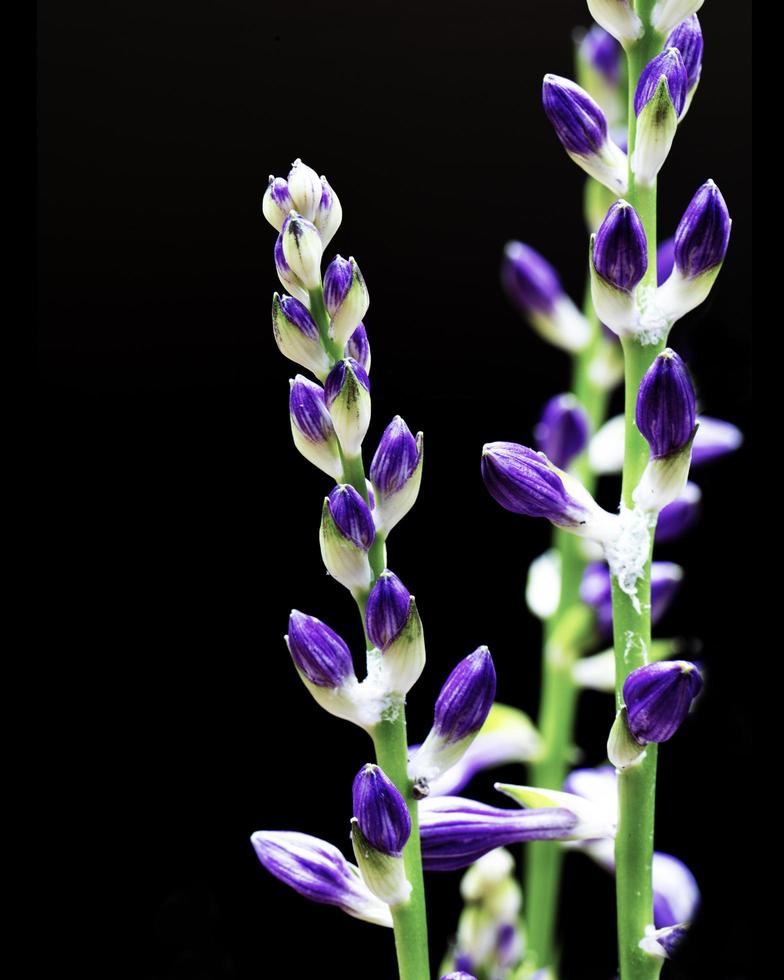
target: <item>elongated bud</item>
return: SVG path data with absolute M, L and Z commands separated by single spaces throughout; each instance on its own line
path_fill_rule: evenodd
M 377 850 L 391 856 L 400 856 L 411 834 L 411 820 L 404 798 L 378 765 L 366 764 L 356 776 L 352 787 L 353 813 L 368 843 Z
M 362 442 L 369 426 L 371 413 L 370 384 L 367 374 L 360 364 L 351 358 L 347 358 L 337 363 L 326 379 L 325 386 L 326 403 L 329 409 L 339 441 L 345 455 L 352 458 L 360 454 Z
M 293 209 L 309 222 L 313 222 L 317 214 L 322 198 L 323 189 L 321 180 L 315 170 L 305 164 L 298 158 L 293 163 L 287 179 L 288 190 L 293 202 Z
M 641 20 L 635 12 L 629 0 L 587 0 L 587 5 L 593 19 L 610 34 L 623 44 L 633 41 L 642 36 L 644 30 Z
M 567 469 L 570 464 L 586 447 L 589 434 L 589 421 L 586 413 L 575 396 L 569 392 L 552 397 L 546 404 L 539 422 L 534 431 L 535 439 L 540 450 L 560 469 Z
M 364 324 L 360 323 L 349 338 L 345 348 L 345 356 L 353 358 L 356 361 L 369 373 L 371 362 L 371 352 L 366 330 Z
M 626 154 L 609 137 L 606 117 L 600 107 L 585 90 L 569 79 L 551 74 L 544 76 L 543 89 L 543 102 L 545 111 L 567 153 L 585 172 L 617 194 L 625 194 L 627 187 L 627 167 Z
M 622 336 L 634 332 L 637 316 L 634 290 L 647 271 L 647 243 L 644 228 L 634 208 L 625 201 L 619 200 L 611 207 L 597 233 L 591 239 L 591 283 L 594 306 L 601 321 L 614 332 Z
M 544 339 L 556 346 L 571 352 L 582 350 L 588 343 L 591 333 L 589 324 L 563 290 L 555 269 L 536 251 L 522 242 L 512 241 L 505 246 L 501 273 L 502 283 L 509 299 L 521 314 Z
M 401 632 L 408 618 L 412 597 L 399 578 L 386 568 L 375 583 L 368 599 L 366 614 L 366 625 L 368 636 L 376 647 L 384 651 L 391 645 Z
M 668 347 L 658 356 L 641 381 L 638 393 L 636 409 L 636 422 L 639 430 L 649 444 L 653 458 L 661 458 L 679 451 L 691 441 L 696 421 L 696 401 L 694 391 L 686 365 L 676 352 Z
M 678 122 L 684 112 L 688 87 L 688 77 L 681 54 L 677 48 L 671 46 L 651 61 L 642 72 L 635 92 L 634 105 L 637 120 L 635 148 L 631 160 L 631 167 L 638 182 L 645 186 L 652 185 L 669 152 L 676 133 Z
M 551 807 L 522 811 L 514 809 L 501 809 L 460 797 L 431 796 L 419 803 L 420 834 L 424 869 L 430 871 L 450 871 L 467 867 L 488 852 L 499 847 L 531 840 L 566 840 L 580 838 L 578 817 L 572 810 L 564 807 Z
M 708 416 L 701 415 L 697 418 L 699 427 L 693 445 L 692 465 L 696 466 L 712 461 L 737 450 L 743 444 L 743 435 L 740 429 L 728 422 Z
M 654 7 L 651 16 L 651 22 L 654 28 L 661 34 L 666 34 L 682 21 L 689 17 L 701 8 L 704 0 L 659 0 Z
M 601 509 L 578 480 L 552 466 L 545 457 L 524 446 L 507 442 L 496 442 L 484 445 L 482 461 L 482 475 L 488 491 L 501 506 L 515 513 L 536 517 L 544 517 L 557 526 L 563 527 L 576 534 L 602 540 L 609 534 L 615 522 L 614 517 Z
M 351 591 L 367 589 L 370 585 L 371 573 L 367 553 L 374 540 L 375 530 L 371 513 L 366 503 L 351 485 L 338 485 L 331 492 L 324 502 L 320 532 L 320 542 L 323 561 L 329 573 L 338 581 Z
M 336 194 L 323 175 L 320 179 L 322 189 L 320 201 L 313 221 L 320 234 L 324 249 L 333 238 L 342 221 L 342 207 Z
M 342 466 L 337 439 L 331 417 L 327 409 L 323 389 L 318 385 L 298 374 L 291 384 L 289 406 L 293 440 L 300 453 L 313 464 L 337 481 L 342 476 Z
M 324 279 L 324 298 L 326 307 L 331 316 L 330 335 L 340 347 L 344 347 L 366 313 L 369 305 L 369 295 L 364 279 L 356 262 L 352 256 L 347 260 L 338 255 L 327 268 Z
M 288 267 L 306 290 L 316 289 L 321 283 L 320 267 L 323 247 L 319 233 L 314 224 L 293 210 L 281 233 L 283 254 Z
M 375 516 L 377 527 L 386 534 L 406 515 L 416 501 L 421 483 L 423 456 L 423 436 L 420 431 L 415 439 L 407 425 L 400 416 L 396 416 L 384 431 L 370 467 L 370 477 L 376 500 Z
M 289 359 L 313 372 L 316 376 L 323 379 L 329 371 L 331 362 L 321 343 L 318 328 L 306 306 L 297 299 L 275 293 L 273 297 L 272 312 L 273 333 L 277 344 L 282 354 Z
M 700 488 L 692 482 L 687 482 L 680 496 L 661 510 L 658 517 L 655 534 L 655 542 L 659 544 L 679 538 L 691 528 L 698 518 L 702 494 Z M 694 456 L 694 446 L 692 450 Z
M 720 190 L 712 180 L 708 180 L 697 191 L 686 210 L 676 231 L 674 253 L 674 271 L 658 291 L 657 301 L 670 320 L 679 319 L 706 299 L 717 277 L 727 251 L 731 227 L 731 222 L 726 204 Z
M 285 256 L 283 245 L 283 232 L 281 232 L 276 241 L 273 254 L 277 272 L 280 282 L 289 293 L 308 307 L 309 301 L 308 291 L 304 284 L 291 268 Z M 291 218 L 287 217 L 284 223 L 284 229 Z
M 411 832 L 411 820 L 405 801 L 399 791 L 378 766 L 367 764 L 356 776 L 353 786 L 353 800 L 352 841 L 358 864 L 364 880 L 374 894 L 392 906 L 408 900 L 412 887 L 405 877 L 402 852 Z
M 664 46 L 665 50 L 669 48 L 676 48 L 680 53 L 687 75 L 687 92 L 686 103 L 681 113 L 681 119 L 686 111 L 699 81 L 701 73 L 704 42 L 698 15 L 694 14 L 679 24 L 669 35 Z
M 624 684 L 623 694 L 628 714 L 629 728 L 634 738 L 641 744 L 666 741 L 673 736 L 687 715 L 692 701 L 701 690 L 703 683 L 701 675 L 695 665 L 687 661 L 664 661 L 645 665 L 629 674 Z
M 290 194 L 287 182 L 282 178 L 276 178 L 270 174 L 268 186 L 263 196 L 262 209 L 264 216 L 271 225 L 280 233 L 288 215 L 295 206 Z
M 481 729 L 491 709 L 496 689 L 496 673 L 488 647 L 480 647 L 456 666 L 443 686 L 435 706 L 434 724 L 425 741 L 410 763 L 409 774 L 417 785 L 419 794 L 424 793 L 431 780 L 435 779 L 458 761 Z
M 386 927 L 392 927 L 392 919 L 389 907 L 370 892 L 353 865 L 349 864 L 337 848 L 327 842 L 306 834 L 282 831 L 259 831 L 252 835 L 251 842 L 261 863 L 270 873 L 305 897 L 315 902 L 334 905 L 353 917 Z
M 612 584 L 609 570 L 605 562 L 594 562 L 587 566 L 582 579 L 580 589 L 580 599 L 595 609 L 597 620 L 597 628 L 602 636 L 612 635 Z M 683 579 L 683 569 L 677 564 L 670 562 L 654 561 L 651 565 L 651 622 L 655 626 L 667 611 L 678 592 Z
M 342 638 L 324 623 L 313 617 L 294 610 L 290 613 L 288 633 L 285 638 L 293 661 L 300 674 L 311 683 L 319 687 L 338 688 L 355 677 L 351 653 Z

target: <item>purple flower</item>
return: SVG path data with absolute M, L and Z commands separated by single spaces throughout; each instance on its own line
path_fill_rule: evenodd
M 334 486 L 327 499 L 328 508 L 336 526 L 342 536 L 363 551 L 368 551 L 372 544 L 375 536 L 375 529 L 371 513 L 365 501 L 351 484 Z
M 574 395 L 567 393 L 552 397 L 545 405 L 541 418 L 534 431 L 535 439 L 540 450 L 559 468 L 566 469 L 575 457 L 585 449 L 589 436 L 589 421 L 586 413 Z
M 385 496 L 395 494 L 403 488 L 418 466 L 420 455 L 420 448 L 404 420 L 400 416 L 396 416 L 384 431 L 370 467 L 370 479 L 376 491 Z
M 680 53 L 687 75 L 689 90 L 693 89 L 699 79 L 701 71 L 704 41 L 699 20 L 695 13 L 681 22 L 669 35 L 664 45 L 665 49 L 676 48 Z
M 492 706 L 496 690 L 496 674 L 490 650 L 483 645 L 459 663 L 449 676 L 441 690 L 435 706 L 434 731 L 442 739 L 449 742 L 457 742 L 476 734 L 483 725 Z
M 482 460 L 482 474 L 486 487 L 495 500 L 506 509 L 515 513 L 536 517 L 543 517 L 560 526 L 575 526 L 587 520 L 587 510 L 567 492 L 561 478 L 549 465 L 543 456 L 526 447 L 511 442 L 495 442 L 484 445 Z
M 659 514 L 655 532 L 655 540 L 657 544 L 663 543 L 677 538 L 684 534 L 695 522 L 699 514 L 701 491 L 697 485 L 690 482 L 678 498 L 662 510 Z
M 347 646 L 340 636 L 318 619 L 293 609 L 290 615 L 286 641 L 293 660 L 298 670 L 313 684 L 319 687 L 334 688 L 340 687 L 346 680 L 355 675 L 351 654 Z
M 675 234 L 675 266 L 682 277 L 693 278 L 718 266 L 724 259 L 728 245 L 731 223 L 727 207 L 719 188 L 712 180 L 708 180 L 695 194 L 682 217 Z
M 365 839 L 375 850 L 390 856 L 400 856 L 411 834 L 411 819 L 404 799 L 396 787 L 377 765 L 367 764 L 359 772 L 355 778 L 352 789 L 353 801 L 353 814 Z
M 686 661 L 663 661 L 649 664 L 635 670 L 628 676 L 624 684 L 623 693 L 628 715 L 628 724 L 633 737 L 641 744 L 666 741 L 673 736 L 687 715 L 692 701 L 702 688 L 703 682 L 699 671 L 694 664 Z
M 373 644 L 382 651 L 387 649 L 398 636 L 408 620 L 412 597 L 399 578 L 389 570 L 384 570 L 375 583 L 368 598 L 366 614 L 366 625 L 368 636 Z
M 598 629 L 603 636 L 611 635 L 612 631 L 612 595 L 611 578 L 609 570 L 604 562 L 595 562 L 588 565 L 583 576 L 580 588 L 580 598 L 596 610 Z M 679 565 L 669 562 L 653 561 L 651 567 L 651 620 L 654 625 L 661 619 L 671 604 L 680 587 L 683 576 L 683 572 Z
M 334 437 L 334 427 L 325 402 L 324 390 L 318 385 L 301 376 L 297 377 L 291 385 L 289 403 L 290 414 L 293 423 L 304 437 L 314 443 L 325 443 Z
M 593 262 L 596 272 L 606 281 L 617 289 L 629 292 L 641 281 L 647 269 L 647 240 L 642 223 L 634 208 L 625 201 L 619 200 L 612 205 L 596 235 L 593 248 Z
M 251 842 L 262 865 L 276 877 L 305 897 L 313 901 L 337 906 L 350 915 L 378 924 L 391 927 L 392 923 L 389 907 L 373 895 L 337 848 L 327 842 L 306 834 L 282 831 L 259 831 L 252 835 Z
M 585 35 L 581 41 L 579 49 L 580 53 L 596 72 L 603 76 L 609 84 L 614 86 L 618 84 L 620 79 L 620 65 L 623 52 L 620 45 L 613 36 L 596 23 Z
M 648 442 L 654 459 L 660 459 L 678 452 L 688 445 L 694 434 L 696 418 L 696 403 L 694 390 L 685 363 L 673 350 L 667 347 L 656 359 L 643 378 L 639 388 L 636 409 L 636 421 L 638 429 Z
M 346 345 L 345 352 L 345 356 L 351 358 L 360 364 L 366 372 L 369 372 L 371 360 L 371 352 L 366 330 L 363 323 L 360 323 L 351 335 Z
M 700 465 L 722 457 L 738 449 L 743 441 L 743 434 L 737 427 L 730 423 L 716 418 L 701 415 L 698 417 L 699 427 L 693 444 L 692 459 L 692 465 Z
M 342 393 L 348 377 L 350 381 L 352 375 L 369 394 L 370 388 L 370 383 L 368 375 L 360 363 L 348 356 L 342 360 L 337 362 L 327 378 L 325 384 L 326 403 L 330 408 Z
M 519 241 L 511 241 L 505 248 L 501 271 L 502 283 L 509 298 L 523 316 L 528 316 L 533 312 L 552 315 L 556 301 L 563 295 L 563 290 L 555 269 L 537 252 L 529 246 Z
M 687 72 L 680 51 L 674 47 L 669 47 L 648 63 L 641 73 L 635 93 L 634 100 L 635 115 L 639 116 L 642 110 L 654 96 L 663 77 L 666 81 L 669 96 L 675 110 L 676 116 L 680 117 L 684 107 L 689 84 Z
M 653 852 L 652 878 L 654 897 L 654 923 L 657 929 L 664 928 L 693 920 L 700 905 L 700 893 L 696 880 L 688 867 L 676 857 L 662 852 Z
M 338 255 L 327 267 L 324 277 L 324 299 L 325 305 L 331 316 L 333 317 L 344 301 L 352 285 L 354 274 L 351 262 Z
M 500 809 L 460 797 L 437 796 L 422 800 L 419 805 L 419 817 L 423 864 L 426 871 L 450 871 L 466 867 L 494 848 L 531 840 L 569 840 L 578 824 L 578 817 L 570 810 L 560 807 L 524 810 L 514 809 Z
M 553 74 L 548 74 L 544 77 L 542 94 L 544 109 L 559 139 L 567 151 L 578 156 L 586 157 L 599 154 L 603 149 L 608 139 L 608 128 L 605 116 L 598 104 L 579 86 L 570 80 Z

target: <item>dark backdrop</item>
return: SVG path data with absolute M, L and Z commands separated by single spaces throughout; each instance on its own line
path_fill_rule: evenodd
M 520 606 L 525 568 L 549 540 L 548 526 L 505 513 L 486 495 L 479 477 L 479 447 L 494 438 L 527 442 L 542 402 L 567 385 L 567 360 L 534 337 L 507 306 L 498 284 L 499 255 L 508 237 L 524 238 L 556 263 L 572 296 L 581 296 L 587 248 L 580 210 L 582 178 L 558 145 L 539 104 L 542 73 L 572 74 L 571 28 L 589 20 L 581 0 L 554 2 L 260 4 L 249 0 L 40 4 L 40 525 L 40 613 L 54 658 L 46 814 L 58 831 L 57 860 L 47 881 L 52 921 L 74 916 L 60 954 L 83 975 L 156 978 L 311 976 L 322 969 L 353 977 L 394 977 L 392 936 L 298 897 L 261 870 L 247 840 L 255 828 L 297 828 L 347 846 L 351 778 L 371 752 L 363 733 L 322 713 L 300 686 L 281 639 L 292 605 L 324 618 L 358 647 L 361 638 L 349 595 L 325 577 L 317 545 L 318 512 L 329 482 L 299 457 L 290 442 L 286 403 L 291 366 L 274 348 L 268 310 L 277 281 L 271 255 L 275 234 L 259 213 L 268 172 L 284 176 L 296 155 L 326 173 L 344 203 L 344 222 L 329 251 L 357 256 L 370 286 L 374 416 L 368 446 L 396 412 L 427 435 L 426 473 L 418 506 L 390 538 L 390 564 L 417 595 L 428 635 L 429 669 L 410 697 L 411 738 L 425 735 L 439 686 L 456 660 L 486 642 L 497 660 L 500 699 L 536 710 L 539 627 Z M 701 471 L 705 519 L 689 537 L 661 552 L 686 566 L 685 586 L 659 634 L 701 637 L 710 681 L 699 711 L 661 754 L 657 846 L 687 859 L 704 890 L 704 910 L 670 977 L 742 977 L 747 959 L 745 843 L 733 785 L 748 757 L 745 680 L 736 663 L 753 655 L 747 637 L 746 524 L 741 516 L 748 452 Z M 728 260 L 710 302 L 677 327 L 672 343 L 691 361 L 704 410 L 749 428 L 749 14 L 745 5 L 708 3 L 702 14 L 707 49 L 702 84 L 659 183 L 661 232 L 671 232 L 695 188 L 710 176 L 720 184 L 735 220 Z M 612 882 L 580 856 L 571 858 L 566 872 L 564 964 L 568 978 L 608 978 L 615 965 Z M 433 952 L 439 955 L 458 915 L 457 874 L 428 878 Z M 612 710 L 609 697 L 586 695 L 579 720 L 586 765 L 600 762 Z M 492 800 L 490 774 L 474 790 Z

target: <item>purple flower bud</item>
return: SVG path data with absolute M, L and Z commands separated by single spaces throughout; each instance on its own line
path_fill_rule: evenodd
M 404 799 L 396 787 L 377 765 L 367 764 L 359 771 L 353 783 L 353 814 L 365 839 L 376 850 L 388 856 L 400 856 L 411 834 L 411 819 Z
M 543 456 L 526 447 L 511 442 L 496 442 L 484 445 L 482 461 L 482 474 L 486 487 L 495 500 L 506 509 L 515 513 L 536 517 L 543 517 L 560 526 L 575 526 L 587 520 L 587 510 L 567 493 L 561 478 L 548 464 Z
M 345 356 L 354 359 L 363 367 L 366 372 L 370 371 L 371 355 L 366 329 L 361 322 L 354 331 L 348 341 L 345 348 Z
M 712 180 L 708 180 L 695 194 L 682 217 L 675 234 L 675 265 L 679 273 L 686 278 L 694 278 L 722 263 L 727 251 L 731 223 L 727 207 L 719 188 Z
M 674 264 L 674 260 L 675 240 L 673 236 L 658 243 L 657 248 L 657 284 L 662 285 L 670 276 L 673 270 Z
M 649 926 L 646 930 L 645 938 L 640 942 L 640 948 L 652 955 L 664 959 L 670 959 L 675 951 L 683 941 L 688 932 L 688 923 L 684 923 L 657 930 Z
M 353 279 L 353 269 L 350 261 L 345 259 L 338 255 L 327 267 L 324 277 L 324 299 L 325 305 L 331 316 L 335 314 L 345 299 L 351 287 Z
M 683 492 L 675 501 L 663 508 L 659 514 L 655 532 L 655 543 L 659 544 L 676 539 L 684 534 L 694 524 L 698 517 L 701 497 L 701 491 L 695 483 L 687 483 Z
M 263 197 L 262 208 L 265 218 L 280 232 L 286 219 L 291 211 L 295 206 L 290 194 L 287 181 L 281 178 L 276 178 L 270 175 L 268 187 Z
M 539 449 L 559 468 L 566 469 L 575 457 L 585 449 L 589 436 L 589 421 L 586 413 L 574 395 L 567 393 L 552 397 L 546 404 L 539 422 L 535 428 L 534 433 Z
M 286 641 L 293 660 L 298 670 L 313 684 L 319 687 L 334 688 L 341 686 L 345 680 L 354 675 L 354 668 L 350 651 L 341 637 L 325 624 L 316 618 L 293 609 L 290 616 Z
M 641 381 L 636 406 L 636 421 L 638 429 L 648 442 L 654 459 L 659 459 L 678 452 L 688 445 L 693 436 L 696 418 L 695 394 L 685 363 L 672 349 L 668 348 L 658 355 Z
M 606 281 L 617 289 L 629 292 L 641 281 L 647 269 L 647 242 L 644 227 L 634 208 L 625 201 L 619 200 L 611 206 L 595 237 L 593 252 L 593 262 L 596 272 Z
M 440 980 L 477 980 L 474 975 L 462 970 L 459 970 L 442 976 Z
M 549 315 L 553 313 L 555 303 L 564 293 L 558 276 L 554 268 L 537 252 L 529 246 L 519 241 L 511 241 L 505 248 L 501 271 L 502 283 L 509 298 L 523 316 L 529 316 L 533 311 Z
M 422 800 L 419 805 L 420 834 L 424 869 L 430 871 L 449 871 L 464 868 L 495 848 L 531 840 L 569 840 L 578 824 L 578 817 L 569 809 L 558 807 L 522 810 L 516 809 L 500 809 L 460 797 L 437 796 Z
M 388 570 L 384 570 L 378 578 L 369 595 L 366 613 L 366 626 L 368 635 L 373 644 L 383 651 L 389 647 L 401 632 L 409 616 L 412 597 L 399 578 Z
M 342 484 L 333 488 L 327 499 L 327 504 L 334 523 L 342 536 L 364 551 L 368 551 L 372 544 L 375 536 L 375 529 L 372 515 L 364 499 L 350 484 Z
M 323 249 L 321 238 L 314 224 L 296 212 L 292 212 L 284 224 L 281 234 L 281 246 L 284 259 L 289 269 L 307 291 L 315 289 L 321 284 L 320 266 Z
M 580 587 L 580 598 L 595 609 L 597 628 L 603 637 L 612 634 L 612 595 L 611 578 L 609 570 L 604 562 L 594 562 L 587 566 Z M 678 591 L 683 578 L 683 570 L 676 563 L 655 561 L 651 564 L 651 620 L 654 625 L 662 618 L 670 606 Z
M 699 20 L 696 14 L 693 14 L 678 25 L 667 38 L 664 48 L 676 48 L 680 53 L 687 75 L 689 91 L 697 84 L 701 71 L 704 41 Z
M 420 452 L 415 439 L 404 420 L 400 416 L 396 416 L 384 431 L 370 467 L 370 479 L 375 489 L 385 495 L 393 494 L 400 490 L 410 478 L 419 463 Z
M 496 674 L 489 648 L 482 646 L 460 662 L 451 673 L 441 690 L 435 706 L 434 731 L 442 739 L 449 742 L 458 742 L 475 734 L 483 725 L 492 706 L 496 690 Z
M 305 897 L 313 901 L 337 906 L 350 915 L 377 924 L 391 927 L 392 923 L 389 907 L 373 895 L 336 847 L 322 840 L 302 833 L 288 832 L 259 831 L 252 835 L 251 842 L 261 863 L 270 873 Z
M 292 384 L 290 391 L 289 406 L 292 421 L 305 438 L 315 443 L 324 443 L 334 437 L 334 427 L 325 403 L 324 391 L 321 386 L 299 375 Z
M 635 93 L 634 100 L 635 115 L 639 116 L 645 106 L 654 96 L 663 76 L 666 80 L 669 96 L 675 110 L 676 116 L 680 117 L 684 107 L 689 84 L 687 72 L 680 51 L 675 47 L 669 47 L 648 63 L 641 73 Z
M 553 74 L 547 74 L 544 78 L 542 91 L 544 109 L 566 151 L 584 157 L 600 154 L 608 139 L 608 129 L 606 117 L 598 104 L 591 98 L 585 90 L 570 80 Z
M 370 388 L 370 383 L 368 375 L 362 365 L 352 358 L 348 357 L 337 362 L 327 378 L 325 384 L 325 393 L 327 405 L 330 409 L 343 390 L 348 368 L 352 371 L 357 380 L 369 394 Z
M 603 76 L 610 85 L 618 85 L 620 78 L 620 68 L 622 53 L 622 48 L 615 38 L 596 23 L 584 36 L 579 47 L 580 53 L 594 70 Z
M 698 419 L 699 425 L 693 446 L 692 459 L 692 464 L 696 466 L 712 461 L 737 450 L 743 442 L 743 434 L 737 427 L 730 423 L 716 418 L 700 415 Z
M 624 683 L 623 694 L 627 709 L 629 729 L 636 740 L 641 744 L 666 741 L 673 736 L 687 715 L 692 701 L 702 688 L 703 682 L 700 673 L 694 664 L 686 661 L 662 661 L 649 664 L 632 671 Z

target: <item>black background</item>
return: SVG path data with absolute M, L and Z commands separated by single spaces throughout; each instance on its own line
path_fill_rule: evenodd
M 427 436 L 425 477 L 418 505 L 390 538 L 390 564 L 416 594 L 427 632 L 429 667 L 408 700 L 411 740 L 425 735 L 438 688 L 456 660 L 486 642 L 497 660 L 500 699 L 536 711 L 539 626 L 520 604 L 526 566 L 547 546 L 549 527 L 502 511 L 488 497 L 479 478 L 480 445 L 495 438 L 527 442 L 542 402 L 569 383 L 566 357 L 535 338 L 508 307 L 497 283 L 500 249 L 511 236 L 528 241 L 558 265 L 569 293 L 581 296 L 587 249 L 580 211 L 582 178 L 558 144 L 539 105 L 542 73 L 572 74 L 571 28 L 589 21 L 581 0 L 553 2 L 260 4 L 249 0 L 39 4 L 40 292 L 40 600 L 46 641 L 56 653 L 46 812 L 59 834 L 52 879 L 45 884 L 54 921 L 72 915 L 62 960 L 86 975 L 157 978 L 312 976 L 322 968 L 347 977 L 395 977 L 392 935 L 299 898 L 260 869 L 247 840 L 256 828 L 299 829 L 346 846 L 352 777 L 371 751 L 363 732 L 320 712 L 299 684 L 281 640 L 292 605 L 326 620 L 359 650 L 362 635 L 350 599 L 323 571 L 316 539 L 320 505 L 330 483 L 293 450 L 286 412 L 288 379 L 296 371 L 275 349 L 269 322 L 274 234 L 259 212 L 268 172 L 283 176 L 296 155 L 327 175 L 343 202 L 345 220 L 327 254 L 355 254 L 369 283 L 374 418 L 368 448 L 396 412 Z M 703 886 L 704 910 L 669 977 L 743 977 L 747 971 L 746 860 L 733 785 L 748 757 L 746 681 L 735 665 L 752 654 L 745 634 L 750 582 L 740 570 L 746 550 L 744 451 L 697 474 L 704 493 L 704 520 L 690 536 L 660 552 L 686 566 L 685 584 L 659 635 L 700 636 L 710 681 L 699 711 L 661 754 L 656 846 L 685 858 Z M 660 179 L 660 228 L 668 235 L 700 182 L 715 178 L 735 219 L 728 259 L 710 301 L 678 326 L 670 341 L 692 365 L 704 411 L 749 428 L 750 246 L 749 5 L 712 2 L 702 12 L 706 49 L 702 84 Z M 566 978 L 608 978 L 615 966 L 612 881 L 578 855 L 568 862 L 564 905 Z M 458 875 L 428 877 L 433 954 L 439 957 L 459 912 Z M 578 735 L 586 765 L 599 763 L 612 710 L 609 697 L 589 693 L 583 698 Z M 492 802 L 491 773 L 471 790 Z M 609 481 L 602 491 L 611 507 L 618 491 Z

